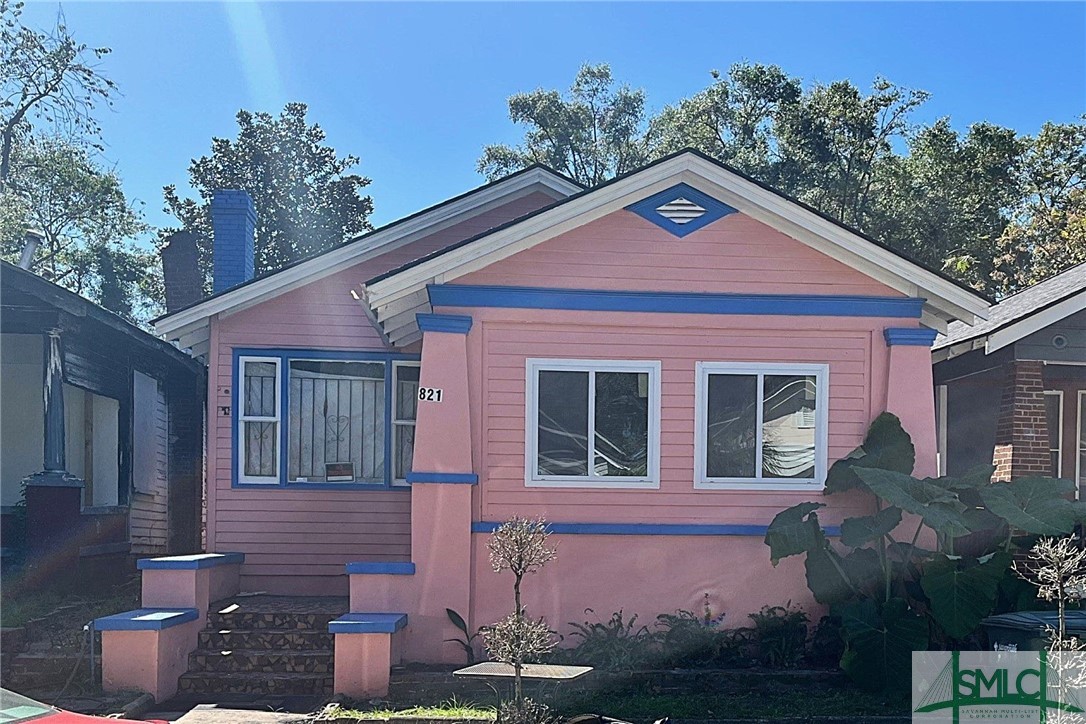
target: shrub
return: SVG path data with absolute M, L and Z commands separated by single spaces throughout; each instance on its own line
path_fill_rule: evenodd
M 629 671 L 648 667 L 652 664 L 656 641 L 653 633 L 644 625 L 638 626 L 636 614 L 627 620 L 620 609 L 606 621 L 588 621 L 568 624 L 574 629 L 570 635 L 578 639 L 577 645 L 565 653 L 566 658 L 576 663 L 614 671 Z M 585 609 L 586 615 L 594 615 L 593 609 Z
M 784 606 L 764 606 L 760 612 L 748 615 L 754 625 L 749 629 L 752 654 L 761 665 L 772 668 L 795 668 L 805 657 L 809 618 L 802 610 L 791 608 L 791 601 Z

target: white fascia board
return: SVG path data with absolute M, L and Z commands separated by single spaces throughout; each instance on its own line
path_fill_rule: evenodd
M 387 229 L 375 231 L 367 238 L 350 243 L 255 282 L 159 320 L 154 326 L 157 335 L 168 338 L 176 336 L 179 329 L 207 323 L 208 318 L 216 314 L 230 314 L 340 271 L 349 266 L 389 252 L 453 225 L 472 215 L 476 215 L 537 191 L 542 192 L 559 200 L 582 190 L 579 186 L 539 167 L 502 181 L 496 182 L 464 197 Z
M 1086 288 L 1043 310 L 993 332 L 987 336 L 985 344 L 985 354 L 991 354 L 1071 315 L 1086 309 Z
M 679 156 L 562 205 L 369 285 L 369 297 L 380 319 L 389 315 L 381 308 L 408 293 L 415 292 L 429 282 L 443 283 L 475 271 L 565 232 L 620 209 L 637 200 L 684 180 L 743 212 L 909 296 L 927 298 L 925 320 L 941 331 L 950 319 L 960 319 L 969 324 L 987 316 L 988 303 L 980 297 L 775 194 L 691 153 Z

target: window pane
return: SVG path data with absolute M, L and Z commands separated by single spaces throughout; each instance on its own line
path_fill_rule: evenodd
M 275 417 L 275 364 L 270 362 L 246 362 L 244 378 L 244 416 Z
M 1080 438 L 1078 442 L 1078 472 L 1079 478 L 1078 483 L 1080 490 L 1086 486 L 1086 394 L 1080 392 L 1078 396 L 1079 401 L 1078 420 L 1077 425 L 1080 432 Z
M 416 420 L 417 401 L 420 375 L 420 368 L 413 366 L 397 366 L 396 371 L 396 387 L 395 420 Z
M 742 477 L 751 478 L 755 477 L 756 453 L 757 398 L 757 375 L 732 375 L 710 374 L 708 378 L 708 396 L 706 422 L 706 473 L 708 477 Z
M 763 412 L 762 475 L 767 478 L 813 478 L 815 473 L 816 393 L 816 379 L 812 376 L 787 376 L 765 375 L 763 389 Z
M 1059 395 L 1045 394 L 1046 421 L 1051 461 L 1049 474 L 1054 477 L 1060 474 L 1060 454 L 1062 438 L 1062 422 L 1060 418 L 1061 399 Z
M 406 474 L 412 470 L 412 464 L 415 429 L 415 425 L 395 425 L 395 479 L 402 480 L 406 478 Z
M 277 439 L 277 423 L 271 422 L 243 422 L 244 431 L 245 455 L 244 475 L 248 477 L 274 477 L 276 473 Z
M 596 372 L 595 377 L 595 412 L 594 443 L 595 447 L 594 474 L 602 476 L 647 476 L 648 434 L 648 388 L 649 374 L 642 373 Z
M 540 371 L 538 375 L 537 462 L 537 474 L 544 475 L 586 476 L 588 472 L 587 436 L 588 432 L 588 372 Z
M 290 362 L 288 436 L 288 480 L 341 482 L 362 481 L 376 482 L 384 480 L 385 400 L 384 363 L 298 360 Z

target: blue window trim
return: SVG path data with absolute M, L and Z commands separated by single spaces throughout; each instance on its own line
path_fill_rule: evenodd
M 685 183 L 680 183 L 630 205 L 625 208 L 677 237 L 683 237 L 733 213 L 738 213 L 736 209 Z M 705 214 L 684 224 L 677 223 L 663 216 L 656 210 L 661 206 L 683 197 L 707 210 Z
M 937 334 L 936 330 L 922 327 L 920 328 L 888 328 L 884 329 L 884 336 L 888 346 L 900 345 L 929 347 L 933 344 Z
M 920 318 L 924 300 L 919 298 L 864 296 L 816 295 L 790 295 L 624 291 L 475 285 L 431 284 L 426 288 L 433 307 L 477 307 L 659 313 L 726 314 L 910 318 Z
M 547 530 L 555 534 L 632 536 L 637 535 L 667 536 L 764 536 L 768 529 L 768 525 L 744 524 L 663 524 L 641 523 L 547 523 Z M 502 523 L 491 521 L 480 521 L 471 523 L 471 532 L 476 533 L 493 533 Z M 824 526 L 823 531 L 830 536 L 840 536 L 840 526 Z
M 352 351 L 311 349 L 234 347 L 232 351 L 231 430 L 231 488 L 250 490 L 285 489 L 316 490 L 385 490 L 393 488 L 392 451 L 392 390 L 393 362 L 398 361 L 420 362 L 420 354 L 397 353 L 381 351 Z M 239 413 L 241 401 L 241 391 L 239 386 L 241 357 L 278 358 L 280 366 L 280 397 L 282 410 L 288 410 L 289 360 L 375 361 L 385 363 L 385 424 L 384 459 L 385 481 L 376 483 L 287 482 L 288 428 L 285 412 L 279 420 L 279 482 L 240 482 L 238 472 L 239 458 Z

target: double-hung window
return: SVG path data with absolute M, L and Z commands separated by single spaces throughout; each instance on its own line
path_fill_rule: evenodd
M 695 488 L 796 490 L 823 487 L 826 473 L 828 405 L 828 366 L 767 363 L 752 364 L 700 362 L 696 367 L 695 454 Z
M 243 356 L 239 358 L 240 381 L 240 406 L 238 438 L 242 450 L 239 456 L 239 481 L 258 483 L 279 482 L 279 447 L 281 406 L 280 393 L 281 367 L 279 358 L 264 358 Z
M 404 483 L 413 453 L 415 405 L 418 383 L 418 363 L 379 354 L 305 353 L 279 352 L 262 356 L 256 353 L 238 355 L 238 425 L 237 482 L 302 486 L 311 484 L 381 486 Z
M 527 384 L 526 423 L 526 485 L 537 486 L 621 488 L 655 488 L 659 486 L 660 362 L 528 359 L 526 365 Z

